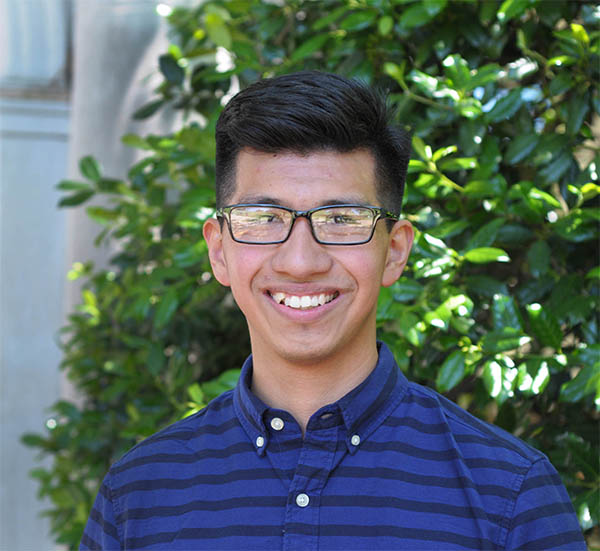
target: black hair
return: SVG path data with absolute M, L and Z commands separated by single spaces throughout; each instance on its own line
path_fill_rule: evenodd
M 349 79 L 333 74 L 314 71 L 304 71 L 258 81 L 247 87 L 232 98 L 219 117 L 216 127 L 216 207 L 222 207 L 235 191 L 235 172 L 238 153 L 245 148 L 271 153 L 287 151 L 304 155 L 317 151 L 351 152 L 360 149 L 366 149 L 373 155 L 376 167 L 376 194 L 385 209 L 400 214 L 407 167 L 410 154 L 410 138 L 405 131 L 392 125 L 392 113 L 383 94 L 356 80 Z

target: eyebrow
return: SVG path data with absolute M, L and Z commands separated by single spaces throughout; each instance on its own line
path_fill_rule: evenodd
M 292 208 L 283 201 L 271 196 L 261 195 L 247 195 L 242 197 L 238 200 L 240 204 L 267 204 Z M 364 205 L 369 204 L 357 196 L 352 196 L 344 198 L 331 198 L 321 202 L 321 203 L 314 206 L 317 207 L 331 205 L 336 205 L 355 204 Z

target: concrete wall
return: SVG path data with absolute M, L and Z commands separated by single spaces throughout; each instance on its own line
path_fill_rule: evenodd
M 34 452 L 18 443 L 21 435 L 25 431 L 40 432 L 48 415 L 46 410 L 59 396 L 60 380 L 57 370 L 61 354 L 55 343 L 55 335 L 63 320 L 63 290 L 66 232 L 66 215 L 56 208 L 58 196 L 53 186 L 66 174 L 69 118 L 69 108 L 65 102 L 29 101 L 0 99 L 0 375 L 0 457 L 0 550 L 49 549 L 48 521 L 37 516 L 44 505 L 36 499 L 37 485 L 28 477 L 28 471 L 40 465 L 34 460 Z
M 167 48 L 165 26 L 155 9 L 157 2 L 150 0 L 0 0 L 0 551 L 40 551 L 57 548 L 48 534 L 49 522 L 38 515 L 47 505 L 36 500 L 37 484 L 27 476 L 30 469 L 40 466 L 33 451 L 19 443 L 20 435 L 26 431 L 43 432 L 49 406 L 59 398 L 80 399 L 58 370 L 61 357 L 55 339 L 66 317 L 80 301 L 78 284 L 66 282 L 66 274 L 74 262 L 93 259 L 98 265 L 105 263 L 112 251 L 94 249 L 93 240 L 100 228 L 89 220 L 82 209 L 57 210 L 56 204 L 60 196 L 53 186 L 62 178 L 79 178 L 78 161 L 83 155 L 93 154 L 103 165 L 106 175 L 122 178 L 139 154 L 120 143 L 120 136 L 127 132 L 148 133 L 167 132 L 177 122 L 169 112 L 145 122 L 132 122 L 131 115 L 135 109 L 151 99 L 153 86 L 160 78 L 157 72 L 157 56 Z M 73 86 L 68 88 L 68 75 L 72 70 Z

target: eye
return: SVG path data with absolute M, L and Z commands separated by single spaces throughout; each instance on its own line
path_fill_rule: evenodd
M 334 223 L 335 224 L 351 224 L 354 222 L 354 218 L 350 216 L 343 214 L 335 214 L 331 216 L 330 217 L 330 221 Z
M 260 223 L 270 224 L 271 223 L 281 223 L 283 217 L 279 213 L 271 212 L 264 212 L 257 215 L 257 221 Z

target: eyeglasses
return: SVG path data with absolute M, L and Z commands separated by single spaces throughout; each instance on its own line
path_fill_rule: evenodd
M 295 220 L 302 216 L 309 221 L 313 237 L 318 243 L 328 245 L 355 245 L 367 243 L 371 240 L 378 220 L 387 218 L 397 220 L 398 216 L 379 207 L 348 204 L 316 207 L 305 211 L 298 211 L 286 207 L 266 204 L 236 204 L 217 209 L 216 213 L 217 217 L 226 219 L 232 239 L 237 242 L 248 244 L 276 244 L 285 242 L 290 236 Z

